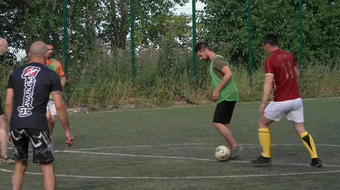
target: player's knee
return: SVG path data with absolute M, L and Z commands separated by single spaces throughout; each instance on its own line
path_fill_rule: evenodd
M 213 121 L 213 126 L 216 127 L 218 127 L 218 123 L 214 122 Z
M 216 128 L 220 128 L 222 124 L 223 125 L 222 123 L 213 122 L 213 126 Z
M 260 119 L 258 122 L 258 128 L 264 128 L 265 127 L 264 122 Z
M 21 172 L 26 172 L 27 168 L 27 162 L 23 160 L 19 160 L 17 161 L 16 162 L 16 170 L 19 170 Z
M 51 117 L 51 120 L 50 120 L 53 125 L 56 123 L 56 117 Z

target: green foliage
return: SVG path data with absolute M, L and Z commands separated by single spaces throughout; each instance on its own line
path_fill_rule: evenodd
M 198 81 L 195 85 L 192 73 L 192 52 L 179 47 L 175 47 L 171 46 L 172 41 L 165 42 L 164 49 L 158 50 L 150 48 L 139 51 L 136 58 L 137 64 L 137 75 L 136 84 L 133 86 L 130 63 L 129 50 L 117 50 L 109 54 L 104 53 L 100 54 L 96 52 L 89 54 L 90 59 L 82 62 L 72 62 L 70 65 L 67 85 L 65 89 L 65 98 L 69 107 L 86 105 L 93 109 L 99 109 L 103 108 L 108 109 L 118 108 L 127 104 L 131 104 L 142 107 L 163 106 L 171 105 L 178 101 L 183 101 L 192 104 L 199 104 L 211 99 L 211 89 L 210 78 L 208 74 L 208 62 L 198 61 Z M 303 77 L 301 81 L 301 88 L 304 98 L 335 96 L 340 96 L 340 67 L 333 67 L 322 64 L 306 66 L 303 70 Z M 249 82 L 248 73 L 246 68 L 234 62 L 230 62 L 234 78 L 240 93 L 241 101 L 256 101 L 261 100 L 264 76 L 264 69 L 256 69 L 254 72 L 252 82 Z M 7 82 L 9 75 L 18 65 L 9 66 L 0 64 L 1 76 L 0 89 L 6 89 Z M 1 90 L 1 97 L 5 97 L 5 91 Z M 166 46 L 167 42 L 170 46 Z
M 69 46 L 69 52 L 71 59 L 82 60 L 88 58 L 88 54 L 94 51 L 101 52 L 108 52 L 116 48 L 124 49 L 128 47 L 128 35 L 130 28 L 129 11 L 130 5 L 128 0 L 68 0 Z M 28 51 L 30 44 L 34 41 L 39 39 L 54 45 L 57 57 L 61 57 L 62 53 L 63 25 L 63 18 L 62 1 L 52 0 L 4 0 L 0 2 L 0 20 L 2 24 L 0 27 L 0 36 L 5 37 L 8 41 L 10 46 L 16 49 L 24 49 Z M 186 16 L 175 16 L 171 10 L 177 4 L 183 4 L 189 0 L 153 0 L 151 1 L 135 1 L 136 33 L 137 45 L 141 47 L 147 47 L 149 46 L 158 47 L 160 42 L 166 31 L 167 23 L 172 22 L 180 29 L 177 36 L 182 42 L 186 41 L 190 31 L 188 25 L 190 18 Z
M 248 16 L 247 7 L 247 1 L 227 0 L 203 0 L 206 5 L 206 9 L 200 15 L 200 38 L 216 44 L 217 50 L 226 54 L 234 61 L 242 60 L 244 64 L 248 62 L 248 41 L 247 20 Z M 339 53 L 339 39 L 340 25 L 339 20 L 340 14 L 339 3 L 332 0 L 327 1 L 323 0 L 314 0 L 312 1 L 303 1 L 303 7 L 304 51 L 305 63 L 320 63 L 333 65 L 340 62 Z M 278 0 L 274 1 L 268 0 L 252 0 L 252 17 L 253 27 L 252 34 L 253 36 L 254 62 L 258 65 L 262 63 L 265 56 L 262 46 L 262 42 L 263 36 L 269 33 L 274 33 L 278 35 L 282 48 L 290 51 L 296 55 L 299 53 L 299 7 L 298 0 L 286 1 L 288 0 Z

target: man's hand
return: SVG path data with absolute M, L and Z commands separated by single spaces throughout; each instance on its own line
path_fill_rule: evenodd
M 265 108 L 267 107 L 267 104 L 266 103 L 262 103 L 260 106 L 259 111 L 263 116 L 265 112 Z
M 213 101 L 217 101 L 218 100 L 220 95 L 220 91 L 216 90 L 212 93 L 212 99 Z
M 65 131 L 66 141 L 66 146 L 69 147 L 73 145 L 74 143 L 74 138 L 69 130 L 67 130 Z

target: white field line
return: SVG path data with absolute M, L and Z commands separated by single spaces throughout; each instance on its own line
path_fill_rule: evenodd
M 200 158 L 182 157 L 174 156 L 170 156 L 152 155 L 148 155 L 132 154 L 114 153 L 109 153 L 95 152 L 81 151 L 63 150 L 61 151 L 54 151 L 60 153 L 65 153 L 82 154 L 96 155 L 113 156 L 117 156 L 130 157 L 134 157 L 151 158 L 159 158 L 174 159 L 187 160 L 204 161 L 217 161 L 213 159 Z
M 171 177 L 151 176 L 94 176 L 78 175 L 56 174 L 56 177 L 72 178 L 93 179 L 125 179 L 146 180 L 170 180 L 191 179 L 211 179 L 232 178 L 244 178 L 265 177 L 270 177 L 289 176 L 310 175 L 327 174 L 331 174 L 340 173 L 340 170 L 332 170 L 334 171 L 330 171 L 308 172 L 303 172 L 283 173 L 263 174 L 259 174 L 237 175 L 233 175 L 211 176 L 175 176 Z M 25 172 L 27 173 L 25 174 L 42 176 L 42 173 L 32 172 Z M 7 173 L 13 173 L 13 170 L 4 169 L 0 168 L 0 171 Z
M 201 143 L 185 143 L 181 144 L 179 143 L 177 144 L 167 144 L 151 145 L 153 144 L 145 145 L 140 145 L 122 146 L 118 146 L 100 147 L 93 147 L 85 148 L 73 149 L 69 149 L 67 150 L 78 151 L 94 150 L 111 149 L 120 149 L 139 148 L 153 147 L 168 146 L 208 146 L 213 144 Z M 274 146 L 303 146 L 302 142 L 301 144 L 271 144 Z M 340 148 L 340 145 L 324 144 L 317 144 L 317 146 L 324 147 L 331 147 Z M 239 145 L 246 146 L 261 146 L 258 144 L 242 144 L 242 143 Z M 64 151 L 62 150 L 55 150 L 58 151 Z
M 75 151 L 67 150 L 63 150 L 61 151 L 56 151 L 59 153 L 64 153 L 83 154 L 95 155 L 112 156 L 132 157 L 152 158 L 156 158 L 175 159 L 186 160 L 201 161 L 205 161 L 216 162 L 216 159 L 201 158 L 185 157 L 174 156 L 166 155 L 167 156 L 159 155 L 152 155 L 134 154 L 114 153 L 93 152 L 83 151 Z M 285 165 L 302 166 L 306 166 L 311 167 L 307 164 L 287 163 L 271 163 L 274 165 Z M 230 160 L 230 162 L 241 163 L 250 163 L 250 161 L 246 161 Z M 323 166 L 334 167 L 339 167 L 340 169 L 340 166 L 334 165 L 325 165 Z
M 285 173 L 271 174 L 260 174 L 238 175 L 212 176 L 178 176 L 170 177 L 148 176 L 92 176 L 74 175 L 60 174 L 56 174 L 57 177 L 75 178 L 96 179 L 124 179 L 157 180 L 165 180 L 188 179 L 209 179 L 232 178 L 242 178 L 263 177 L 267 177 L 290 176 L 308 175 L 325 174 L 329 174 L 340 173 L 340 170 L 334 170 L 330 171 L 306 172 Z M 210 161 L 208 162 L 217 161 L 214 159 L 198 158 L 171 156 L 144 155 L 132 154 L 111 153 L 91 152 L 86 151 L 64 150 L 57 150 L 54 152 L 59 152 L 79 154 L 88 154 L 95 155 L 114 156 L 135 157 L 154 158 L 177 159 L 185 160 L 204 161 Z M 307 164 L 288 163 L 271 163 L 274 165 L 285 165 L 298 166 L 311 167 Z M 33 175 L 37 175 L 41 176 L 43 174 L 35 172 L 25 172 L 28 174 Z M 8 173 L 12 173 L 14 171 L 0 168 L 0 171 Z M 242 163 L 249 164 L 249 161 L 231 161 L 229 162 Z M 340 168 L 340 166 L 336 165 L 323 165 L 326 167 L 331 167 Z M 324 145 L 327 146 L 339 147 L 338 145 Z M 285 144 L 283 145 L 291 146 L 296 144 Z M 246 144 L 249 145 L 254 145 L 252 144 Z M 189 145 L 188 143 L 184 145 Z
M 72 150 L 92 150 L 109 149 L 120 149 L 137 148 L 155 147 L 166 146 L 200 146 L 209 145 L 206 143 L 182 143 L 184 144 L 178 143 L 174 143 L 176 144 L 162 144 L 156 145 L 152 144 L 146 145 L 137 145 L 123 146 L 119 146 L 101 147 L 91 147 L 87 148 L 73 149 L 69 149 Z

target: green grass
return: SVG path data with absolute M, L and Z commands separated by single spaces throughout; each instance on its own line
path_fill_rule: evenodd
M 165 189 L 203 189 L 240 189 L 244 190 L 251 189 L 340 189 L 340 140 L 339 136 L 340 114 L 340 98 L 332 98 L 328 99 L 305 100 L 305 116 L 307 128 L 316 141 L 319 154 L 324 163 L 339 166 L 316 169 L 308 166 L 310 159 L 308 153 L 295 133 L 291 124 L 285 119 L 273 125 L 272 130 L 275 145 L 274 150 L 273 166 L 268 168 L 254 168 L 247 162 L 259 155 L 260 150 L 257 137 L 258 103 L 241 103 L 237 104 L 232 123 L 232 128 L 234 135 L 240 143 L 246 144 L 240 161 L 216 162 L 213 157 L 215 147 L 226 143 L 220 135 L 211 125 L 211 120 L 214 109 L 214 105 L 161 109 L 93 113 L 87 114 L 71 114 L 70 118 L 73 132 L 76 138 L 76 144 L 70 149 L 64 147 L 64 139 L 62 127 L 58 125 L 52 138 L 54 142 L 56 150 L 74 150 L 84 148 L 84 151 L 94 153 L 109 153 L 132 154 L 138 156 L 134 157 L 123 155 L 98 155 L 76 152 L 71 153 L 63 152 L 55 152 L 55 166 L 57 174 L 90 176 L 153 177 L 171 177 L 168 179 L 89 179 L 65 177 L 57 177 L 57 189 L 139 189 Z M 42 176 L 26 174 L 25 178 L 24 189 L 43 189 Z M 0 189 L 10 189 L 11 174 L 0 171 Z M 186 176 L 235 176 L 220 178 L 200 179 L 182 178 Z M 40 172 L 39 166 L 30 162 L 28 172 Z M 279 174 L 288 176 L 252 177 L 246 177 L 246 175 L 263 175 Z M 307 173 L 335 171 L 339 173 L 321 174 L 304 174 Z M 194 159 L 178 159 L 167 157 L 153 157 L 154 156 L 172 156 Z M 0 168 L 12 170 L 13 166 L 1 164 Z M 99 149 L 85 149 L 92 147 L 112 147 Z M 302 173 L 302 175 L 287 175 L 291 173 Z M 151 157 L 140 157 L 140 155 L 150 155 Z M 194 160 L 201 158 L 207 160 Z

